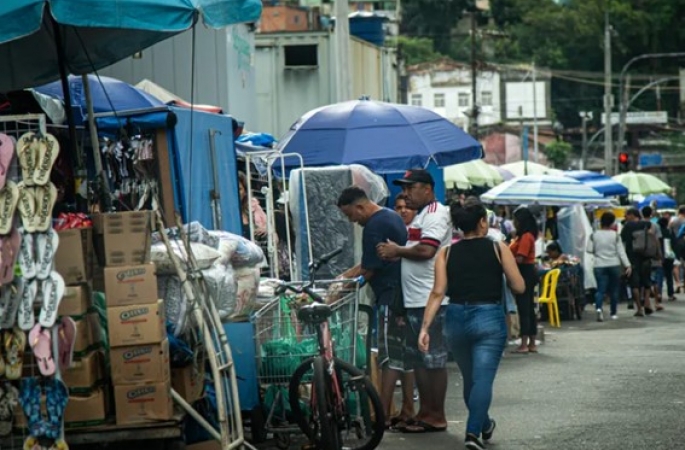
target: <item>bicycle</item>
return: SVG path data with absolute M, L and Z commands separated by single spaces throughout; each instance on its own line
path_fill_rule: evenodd
M 296 305 L 298 321 L 306 326 L 314 328 L 318 347 L 318 355 L 307 359 L 300 364 L 291 376 L 288 390 L 290 407 L 298 426 L 313 444 L 323 450 L 373 450 L 381 443 L 385 429 L 385 419 L 379 395 L 370 380 L 363 371 L 351 364 L 335 356 L 334 345 L 328 320 L 333 315 L 333 309 L 314 289 L 314 275 L 318 269 L 342 252 L 342 248 L 325 255 L 310 265 L 310 281 L 300 286 L 298 283 L 282 283 L 276 291 L 280 294 L 290 291 L 298 295 L 305 294 L 310 303 Z M 344 445 L 349 436 L 365 442 L 359 445 Z M 340 283 L 356 283 L 358 287 L 364 280 L 339 280 Z M 309 401 L 301 397 L 310 393 Z

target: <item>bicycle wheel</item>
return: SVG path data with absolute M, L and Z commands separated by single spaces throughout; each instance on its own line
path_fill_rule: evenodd
M 330 381 L 330 377 L 326 371 L 323 357 L 315 357 L 312 364 L 313 374 L 313 381 L 315 397 L 316 409 L 313 413 L 317 418 L 318 428 L 319 432 L 318 441 L 322 450 L 341 450 L 340 436 L 336 414 L 335 399 L 332 389 L 332 384 Z
M 373 450 L 380 444 L 385 430 L 385 420 L 382 406 L 379 396 L 368 377 L 362 371 L 345 361 L 335 358 L 334 362 L 337 380 L 344 400 L 344 410 L 337 416 L 340 439 L 345 450 Z M 313 413 L 307 409 L 311 402 L 310 394 L 313 390 L 313 385 L 314 374 L 312 368 L 314 358 L 310 358 L 301 364 L 291 377 L 289 388 L 289 398 L 292 414 L 301 430 L 308 438 L 313 440 L 318 433 L 317 424 Z

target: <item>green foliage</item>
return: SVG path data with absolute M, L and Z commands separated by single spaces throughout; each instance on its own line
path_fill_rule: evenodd
M 545 146 L 545 150 L 544 152 L 547 157 L 548 161 L 552 163 L 555 168 L 564 170 L 567 169 L 567 163 L 572 150 L 572 145 L 564 141 L 557 140 L 550 143 Z
M 403 0 L 402 5 L 402 14 L 401 33 L 407 36 L 429 38 L 433 40 L 435 51 L 444 54 L 448 54 L 450 49 L 452 37 L 452 31 L 462 16 L 463 12 L 473 4 L 472 0 Z
M 400 48 L 405 61 L 407 65 L 413 65 L 437 60 L 445 56 L 435 51 L 434 52 L 432 39 L 426 38 L 415 38 L 403 36 L 399 36 L 395 40 L 394 44 Z

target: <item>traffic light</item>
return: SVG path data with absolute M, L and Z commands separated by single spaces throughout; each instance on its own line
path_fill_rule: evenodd
M 620 152 L 618 155 L 618 163 L 619 172 L 624 173 L 622 172 L 626 172 L 630 170 L 630 157 L 628 153 L 624 152 Z

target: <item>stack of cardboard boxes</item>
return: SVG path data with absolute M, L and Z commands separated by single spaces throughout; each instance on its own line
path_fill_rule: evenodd
M 110 363 L 117 425 L 154 421 L 170 420 L 174 414 L 170 390 L 169 346 L 166 333 L 163 302 L 158 299 L 155 265 L 150 262 L 151 221 L 150 212 L 137 211 L 123 213 L 98 215 L 94 218 L 95 234 L 94 239 L 96 251 L 101 268 L 107 308 L 108 340 L 110 348 Z
M 104 355 L 102 347 L 102 333 L 99 317 L 92 304 L 92 287 L 89 282 L 92 276 L 93 261 L 92 228 L 64 229 L 58 232 L 60 243 L 55 255 L 55 269 L 64 279 L 66 286 L 65 293 L 60 303 L 58 311 L 58 316 L 70 316 L 75 322 L 76 332 L 73 350 L 74 354 L 74 361 L 71 367 L 62 373 L 63 380 L 69 389 L 70 397 L 65 413 L 66 426 L 95 425 L 103 423 L 106 419 L 109 394 L 107 387 L 107 378 L 104 366 Z

